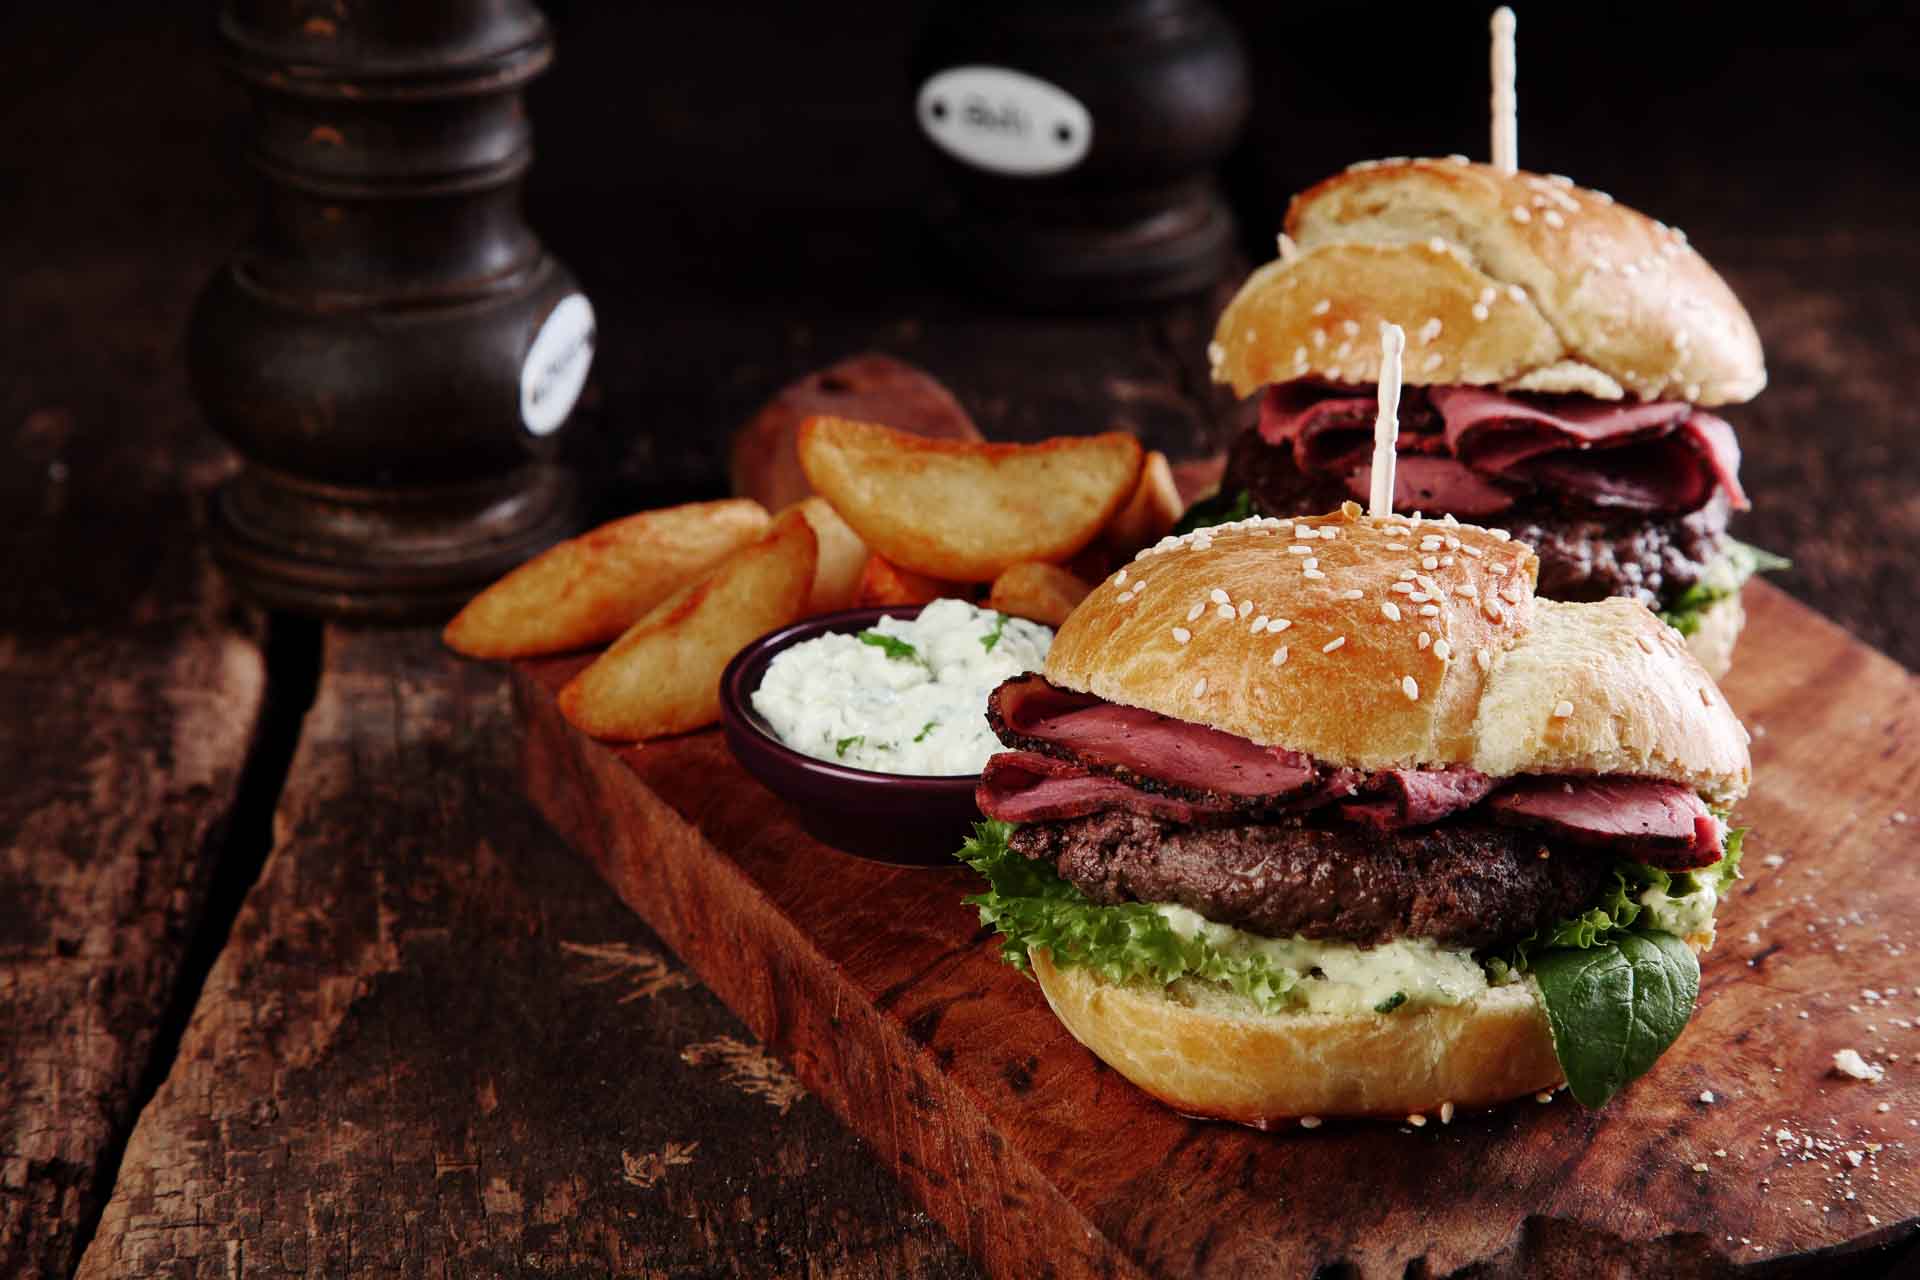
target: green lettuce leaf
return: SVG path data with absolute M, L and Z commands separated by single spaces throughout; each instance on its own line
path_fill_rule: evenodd
M 989 820 L 976 825 L 974 836 L 965 843 L 958 856 L 989 881 L 989 891 L 965 899 L 979 910 L 982 923 L 1001 932 L 1003 958 L 1021 972 L 1030 972 L 1029 951 L 1046 948 L 1058 967 L 1088 967 L 1113 982 L 1141 981 L 1163 986 L 1188 976 L 1216 982 L 1253 1001 L 1264 1012 L 1278 1012 L 1294 1006 L 1299 973 L 1259 957 L 1227 957 L 1203 940 L 1182 938 L 1153 907 L 1141 904 L 1098 905 L 1090 901 L 1046 863 L 1029 860 L 1008 848 L 1013 825 Z
M 1670 609 L 1659 611 L 1661 619 L 1685 635 L 1692 635 L 1699 629 L 1705 612 L 1715 603 L 1738 592 L 1745 582 L 1757 572 L 1782 570 L 1792 566 L 1788 559 L 1728 537 L 1726 554 L 1711 565 L 1701 579 L 1676 599 Z
M 1534 975 L 1549 1022 L 1554 1049 L 1574 1097 L 1586 1107 L 1601 1107 L 1621 1088 L 1647 1071 L 1684 1028 L 1698 997 L 1699 967 L 1692 950 L 1679 939 L 1661 932 L 1628 932 L 1606 946 L 1582 950 L 1568 948 L 1545 951 L 1534 958 Z
M 1172 531 L 1176 536 L 1200 528 L 1247 519 L 1257 514 L 1250 491 L 1241 490 L 1231 494 L 1221 491 L 1195 502 L 1175 525 Z

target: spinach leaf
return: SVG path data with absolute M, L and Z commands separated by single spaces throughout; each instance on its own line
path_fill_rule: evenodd
M 1247 519 L 1257 514 L 1249 491 L 1241 490 L 1231 494 L 1222 491 L 1194 503 L 1174 526 L 1172 533 L 1178 535 L 1200 528 Z
M 869 629 L 858 633 L 857 637 L 862 643 L 883 649 L 889 659 L 913 661 L 922 661 L 921 657 L 913 644 L 876 630 Z
M 1757 572 L 1783 570 L 1791 567 L 1791 560 L 1728 537 L 1726 553 L 1710 565 L 1704 576 L 1675 600 L 1671 609 L 1659 611 L 1658 617 L 1684 635 L 1693 635 L 1701 625 L 1706 611 L 1721 600 L 1738 592 L 1747 580 Z
M 1550 1026 L 1554 1048 L 1574 1096 L 1584 1107 L 1599 1108 L 1624 1086 L 1648 1070 L 1685 1027 L 1698 997 L 1699 968 L 1692 951 L 1678 938 L 1660 932 L 1628 932 L 1607 945 L 1584 950 L 1554 948 L 1532 956 L 1532 966 Z

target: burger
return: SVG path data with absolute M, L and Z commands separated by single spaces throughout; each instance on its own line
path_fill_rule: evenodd
M 1751 399 L 1767 382 L 1760 343 L 1746 311 L 1683 234 L 1562 177 L 1509 172 L 1457 159 L 1365 162 L 1295 197 L 1286 219 L 1281 259 L 1254 272 L 1222 314 L 1209 352 L 1214 378 L 1244 397 L 1264 389 L 1259 418 L 1232 446 L 1222 497 L 1260 515 L 1329 510 L 1347 497 L 1367 498 L 1380 322 L 1398 323 L 1407 333 L 1395 508 L 1500 525 L 1540 554 L 1540 593 L 1563 602 L 1623 597 L 1646 604 L 1684 634 L 1707 670 L 1723 675 L 1744 620 L 1737 589 L 1756 570 L 1786 563 L 1728 537 L 1729 512 L 1746 509 L 1735 430 L 1710 409 Z
M 1569 604 L 1537 596 L 1538 556 L 1503 531 L 1420 517 L 1371 517 L 1351 502 L 1329 517 L 1247 519 L 1168 538 L 1098 585 L 1061 626 L 1043 668 L 994 689 L 987 717 L 1005 749 L 985 766 L 976 798 L 986 818 L 960 854 L 990 885 L 970 900 L 1075 1037 L 1127 1078 L 1181 1112 L 1264 1127 L 1304 1116 L 1451 1114 L 1566 1084 L 1579 1101 L 1597 1107 L 1652 1064 L 1689 1021 L 1718 901 L 1737 872 L 1740 836 L 1725 820 L 1750 783 L 1747 735 L 1710 678 L 1671 629 L 1629 598 Z

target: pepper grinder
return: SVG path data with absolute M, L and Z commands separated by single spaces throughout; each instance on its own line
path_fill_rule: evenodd
M 527 0 L 443 0 L 435 4 L 352 5 L 339 0 L 226 0 L 217 24 L 224 62 L 249 93 L 249 159 L 264 181 L 259 220 L 249 241 L 212 279 L 197 302 L 186 343 L 192 386 L 210 425 L 239 452 L 244 466 L 214 497 L 210 532 L 216 559 L 247 593 L 269 606 L 360 621 L 401 622 L 444 616 L 491 579 L 577 527 L 582 503 L 575 478 L 556 461 L 594 353 L 594 312 L 565 267 L 545 252 L 520 215 L 520 186 L 532 156 L 522 89 L 552 63 L 553 43 L 545 17 Z
M 1230 22 L 1207 0 L 941 0 L 931 14 L 912 58 L 915 123 L 940 160 L 946 188 L 932 214 L 933 229 L 970 278 L 1025 305 L 1070 306 L 1161 299 L 1201 291 L 1220 277 L 1234 252 L 1234 224 L 1212 174 L 1237 137 L 1250 107 L 1250 74 L 1244 46 Z

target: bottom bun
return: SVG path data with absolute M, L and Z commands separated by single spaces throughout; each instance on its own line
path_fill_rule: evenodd
M 1498 987 L 1462 1005 L 1349 1015 L 1302 1013 L 1262 1014 L 1250 1002 L 1217 988 L 1191 982 L 1163 989 L 1111 983 L 1087 968 L 1057 969 L 1041 950 L 1030 957 L 1035 974 L 1054 1012 L 1081 1043 L 1133 1083 L 1182 1113 L 1265 1128 L 1295 1117 L 1346 1115 L 1405 1116 L 1433 1111 L 1449 1102 L 1459 1107 L 1490 1105 L 1557 1086 L 1564 1078 L 1552 1047 L 1550 1028 L 1531 979 Z
M 1739 594 L 1735 593 L 1718 601 L 1705 610 L 1696 631 L 1686 638 L 1686 647 L 1717 682 L 1729 670 L 1736 641 L 1744 626 L 1746 616 Z

